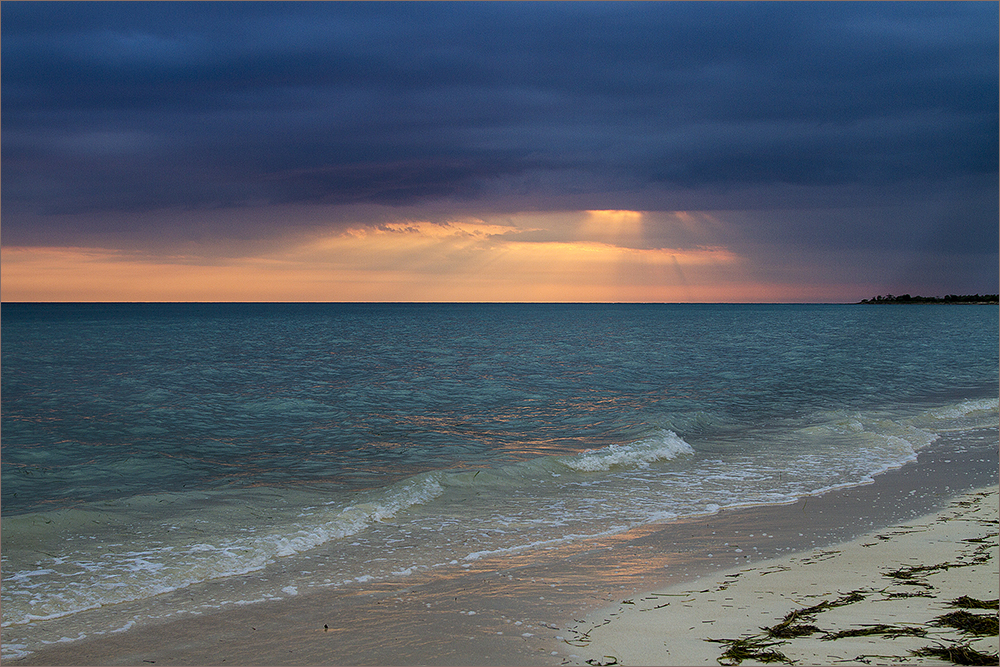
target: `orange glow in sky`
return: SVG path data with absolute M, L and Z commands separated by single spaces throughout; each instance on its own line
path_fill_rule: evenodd
M 275 244 L 275 250 L 218 258 L 216 253 L 157 254 L 97 248 L 60 247 L 6 247 L 2 249 L 0 289 L 4 301 L 398 301 L 649 302 L 776 301 L 801 299 L 802 286 L 787 287 L 754 283 L 743 259 L 721 244 L 669 248 L 642 246 L 644 213 L 633 211 L 591 211 L 573 214 L 532 214 L 505 221 L 470 219 L 444 223 L 405 221 L 366 227 L 360 226 Z

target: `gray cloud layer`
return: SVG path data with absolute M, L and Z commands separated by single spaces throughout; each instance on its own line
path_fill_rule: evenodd
M 4 3 L 2 24 L 3 140 L 2 182 L 7 240 L 28 239 L 40 219 L 69 235 L 72 216 L 169 208 L 201 209 L 295 203 L 412 206 L 448 201 L 469 209 L 623 208 L 646 209 L 800 209 L 856 206 L 933 208 L 933 217 L 915 221 L 894 213 L 851 223 L 879 226 L 878 239 L 908 233 L 909 225 L 953 224 L 974 247 L 997 246 L 998 90 L 998 8 L 996 3 L 176 3 Z M 811 244 L 845 243 L 846 234 L 832 234 L 791 215 L 772 223 Z M 962 204 L 962 218 L 949 217 L 942 202 Z

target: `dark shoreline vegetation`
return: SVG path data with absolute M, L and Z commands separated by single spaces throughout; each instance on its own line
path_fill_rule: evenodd
M 944 297 L 934 297 L 912 296 L 908 294 L 897 296 L 889 294 L 883 296 L 877 296 L 871 299 L 864 299 L 858 303 L 863 304 L 1000 304 L 1000 295 L 995 294 L 979 295 L 948 295 Z

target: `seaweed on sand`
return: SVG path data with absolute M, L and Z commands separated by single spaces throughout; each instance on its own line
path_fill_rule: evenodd
M 996 654 L 986 654 L 974 649 L 968 644 L 961 644 L 949 646 L 939 644 L 935 647 L 925 647 L 911 652 L 912 655 L 920 657 L 934 657 L 946 660 L 959 665 L 995 666 L 1000 663 L 1000 656 Z
M 885 589 L 879 591 L 887 600 L 909 598 L 919 597 L 932 598 L 935 596 L 927 591 L 917 592 L 891 592 Z
M 924 565 L 902 567 L 892 571 L 883 573 L 884 576 L 898 580 L 902 583 L 910 583 L 920 585 L 927 585 L 923 582 L 917 582 L 913 580 L 918 576 L 942 570 L 947 570 L 951 567 L 960 565 L 945 563 L 928 566 Z
M 707 639 L 706 641 L 728 644 L 729 648 L 717 659 L 720 665 L 731 666 L 739 665 L 743 660 L 754 660 L 764 663 L 774 663 L 795 664 L 789 658 L 779 651 L 772 650 L 771 647 L 780 645 L 784 642 L 771 642 L 759 637 L 747 637 L 740 639 Z
M 866 596 L 861 590 L 855 590 L 832 601 L 824 601 L 816 605 L 791 612 L 786 619 L 793 615 L 800 617 L 811 617 L 821 612 L 837 607 L 843 606 L 864 600 Z
M 974 614 L 967 611 L 955 611 L 936 618 L 930 623 L 937 626 L 945 626 L 955 628 L 964 633 L 985 636 L 998 636 L 998 618 L 994 615 L 988 615 Z
M 796 622 L 800 620 L 814 620 L 816 615 L 826 610 L 864 600 L 866 596 L 860 591 L 855 590 L 832 601 L 825 601 L 813 606 L 791 611 L 785 616 L 781 622 L 773 626 L 762 628 L 769 637 L 786 639 L 809 635 L 819 631 L 818 626 Z
M 812 621 L 820 613 L 830 609 L 854 603 L 865 599 L 866 595 L 862 591 L 855 590 L 832 601 L 824 601 L 816 605 L 791 611 L 777 625 L 761 628 L 765 634 L 735 639 L 711 639 L 705 640 L 729 645 L 728 649 L 716 660 L 722 665 L 738 665 L 744 660 L 752 659 L 764 663 L 776 663 L 795 664 L 787 656 L 773 648 L 786 642 L 773 640 L 785 640 L 812 634 L 821 631 L 817 626 L 801 621 Z
M 889 572 L 884 572 L 883 576 L 890 577 L 900 583 L 905 584 L 924 586 L 930 586 L 925 582 L 916 578 L 939 571 L 946 571 L 952 568 L 959 568 L 982 564 L 990 560 L 991 556 L 990 551 L 992 543 L 985 541 L 986 538 L 963 540 L 969 542 L 983 542 L 970 554 L 971 558 L 966 561 L 960 556 L 958 562 L 949 562 L 927 565 L 905 566 Z
M 800 619 L 805 618 L 811 619 L 812 614 L 805 610 L 794 610 L 787 614 L 781 622 L 773 626 L 761 628 L 766 632 L 769 637 L 774 638 L 788 639 L 812 634 L 819 631 L 818 627 L 810 624 L 796 623 Z
M 830 607 L 838 607 L 864 600 L 866 597 L 861 591 L 855 590 L 829 604 Z
M 809 624 L 787 624 L 783 622 L 774 626 L 763 628 L 769 637 L 775 638 L 788 639 L 810 635 L 820 630 L 817 626 Z
M 896 626 L 881 624 L 875 624 L 873 625 L 866 625 L 861 628 L 841 631 L 834 633 L 827 633 L 821 639 L 824 641 L 829 641 L 849 637 L 880 635 L 890 639 L 902 636 L 925 636 L 927 631 L 922 628 L 909 626 Z
M 966 596 L 962 596 L 948 603 L 954 607 L 958 607 L 968 609 L 998 609 L 1000 606 L 1000 600 L 987 600 L 989 601 L 980 600 Z

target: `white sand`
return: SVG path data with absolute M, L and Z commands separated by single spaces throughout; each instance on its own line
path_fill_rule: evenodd
M 998 636 L 978 636 L 929 623 L 942 615 L 962 610 L 949 603 L 963 596 L 985 601 L 998 599 L 998 506 L 1000 495 L 996 486 L 965 494 L 941 512 L 823 550 L 767 561 L 643 596 L 593 613 L 569 631 L 559 652 L 572 655 L 565 664 L 700 665 L 738 664 L 737 660 L 724 657 L 731 644 L 705 641 L 709 639 L 756 639 L 772 645 L 762 649 L 777 651 L 798 665 L 886 664 L 954 664 L 943 658 L 914 656 L 909 652 L 930 646 L 952 647 L 964 644 L 991 656 L 998 653 Z M 769 637 L 764 628 L 780 625 L 789 613 L 827 603 L 810 614 L 802 614 L 791 624 L 812 625 L 819 629 L 805 636 L 784 639 Z M 876 625 L 922 629 L 926 636 L 870 635 L 823 640 L 824 635 Z M 905 580 L 888 576 L 889 572 L 921 566 L 930 567 Z M 996 609 L 967 609 L 971 613 L 998 618 Z M 764 664 L 751 657 L 742 661 L 744 665 Z

